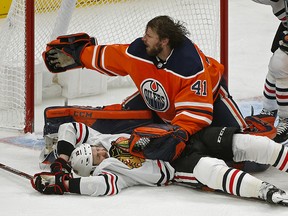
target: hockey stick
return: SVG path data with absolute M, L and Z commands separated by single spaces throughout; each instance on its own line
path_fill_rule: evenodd
M 1 168 L 7 171 L 17 175 L 25 178 L 29 180 L 33 178 L 34 177 L 28 174 L 13 168 L 8 166 L 1 163 L 0 164 L 0 168 Z

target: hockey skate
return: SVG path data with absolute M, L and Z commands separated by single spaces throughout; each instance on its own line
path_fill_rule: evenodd
M 271 204 L 278 204 L 286 206 L 288 206 L 288 196 L 285 191 L 282 190 L 269 183 L 263 182 L 259 191 L 259 198 L 262 199 Z
M 275 138 L 274 139 L 275 142 L 280 143 L 284 145 L 287 145 L 288 143 L 288 118 L 279 118 L 279 122 L 276 128 L 277 128 L 277 134 Z

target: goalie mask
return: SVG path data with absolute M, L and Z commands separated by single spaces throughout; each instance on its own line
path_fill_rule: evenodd
M 71 166 L 74 172 L 78 175 L 84 177 L 89 176 L 96 167 L 97 166 L 93 166 L 93 160 L 92 149 L 90 145 L 88 144 L 83 144 L 78 147 L 74 149 L 72 153 L 70 158 Z

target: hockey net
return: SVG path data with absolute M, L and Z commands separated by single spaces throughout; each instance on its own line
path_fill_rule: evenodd
M 79 32 L 85 32 L 97 38 L 100 44 L 115 43 L 129 43 L 144 34 L 145 26 L 148 21 L 158 15 L 167 15 L 184 22 L 191 34 L 191 39 L 200 46 L 205 53 L 223 62 L 225 57 L 223 42 L 224 29 L 220 26 L 227 21 L 227 16 L 223 18 L 223 9 L 227 8 L 228 0 L 183 0 L 179 1 L 171 0 L 34 0 L 34 12 L 32 17 L 26 14 L 33 0 L 13 0 L 6 18 L 0 20 L 0 96 L 0 127 L 29 131 L 33 130 L 33 109 L 34 103 L 41 103 L 45 89 L 52 85 L 59 85 L 63 93 L 69 84 L 76 86 L 71 80 L 65 83 L 73 73 L 67 73 L 59 75 L 53 75 L 47 71 L 43 64 L 41 54 L 45 49 L 46 43 L 60 35 Z M 101 93 L 111 86 L 123 86 L 130 82 L 129 78 L 120 78 L 108 79 L 97 73 L 89 71 L 85 72 L 81 71 L 81 78 L 86 73 L 86 80 L 82 80 L 85 84 L 79 86 L 87 89 L 87 80 L 94 79 L 93 86 L 100 86 L 99 90 L 92 89 L 93 94 Z M 35 20 L 34 35 L 33 28 L 27 24 L 30 18 Z M 27 92 L 27 87 L 34 85 L 34 94 Z M 26 66 L 30 60 L 31 69 Z M 32 52 L 26 51 L 33 46 Z M 94 84 L 97 79 L 98 85 Z M 77 97 L 82 96 L 80 93 Z

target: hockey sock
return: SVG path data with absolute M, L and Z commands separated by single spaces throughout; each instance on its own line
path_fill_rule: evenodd
M 280 150 L 277 155 L 277 160 L 276 158 L 275 162 L 271 165 L 282 171 L 288 172 L 288 148 L 284 146 L 279 144 L 281 146 Z
M 197 179 L 202 183 L 213 189 L 222 191 L 230 194 L 239 196 L 244 197 L 249 197 L 258 198 L 260 188 L 262 184 L 262 181 L 254 177 L 249 174 L 237 169 L 230 168 L 221 160 L 214 158 L 207 157 L 203 157 L 197 164 L 194 169 L 194 174 Z

